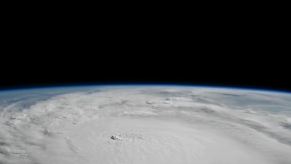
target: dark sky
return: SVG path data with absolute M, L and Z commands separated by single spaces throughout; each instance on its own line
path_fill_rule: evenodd
M 201 85 L 216 85 L 223 86 L 246 87 L 286 90 L 291 91 L 291 82 L 289 78 L 289 70 L 288 65 L 285 65 L 283 60 L 281 63 L 274 63 L 280 61 L 270 60 L 264 63 L 258 59 L 251 59 L 248 57 L 239 59 L 239 55 L 231 58 L 210 55 L 200 56 L 183 55 L 179 54 L 172 56 L 157 54 L 138 53 L 126 56 L 121 54 L 116 53 L 113 55 L 103 54 L 87 55 L 81 54 L 74 56 L 57 54 L 53 55 L 48 55 L 30 56 L 30 58 L 13 56 L 3 62 L 1 69 L 0 88 L 5 89 L 13 88 L 61 85 L 99 84 L 116 84 L 139 83 L 163 83 Z M 14 58 L 18 58 L 17 62 L 13 62 Z
M 127 22 L 122 21 L 117 24 L 104 23 L 90 24 L 83 23 L 75 24 L 75 18 L 68 22 L 52 20 L 52 25 L 41 19 L 20 19 L 21 24 L 9 23 L 3 33 L 7 35 L 3 40 L 0 64 L 0 88 L 5 89 L 21 87 L 26 87 L 60 85 L 137 83 L 168 83 L 202 85 L 213 85 L 287 90 L 291 91 L 290 68 L 290 60 L 286 55 L 290 54 L 289 45 L 282 38 L 286 36 L 281 27 L 266 26 L 263 21 L 258 23 L 256 18 L 252 23 L 247 19 L 244 27 L 240 21 L 234 24 L 236 19 L 231 19 L 224 22 L 210 22 L 203 18 L 201 23 L 195 24 L 187 23 L 171 24 L 155 22 L 146 26 L 131 21 Z M 187 18 L 182 22 L 190 22 Z M 269 17 L 265 22 L 269 24 Z M 88 18 L 87 22 L 93 22 Z

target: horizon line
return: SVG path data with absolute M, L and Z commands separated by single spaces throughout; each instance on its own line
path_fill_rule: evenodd
M 38 85 L 20 86 L 16 86 L 10 87 L 0 88 L 0 92 L 10 91 L 29 90 L 41 89 L 56 88 L 72 88 L 77 87 L 75 88 L 84 87 L 100 87 L 105 86 L 103 87 L 110 86 L 170 86 L 174 87 L 174 86 L 179 87 L 183 87 L 204 88 L 209 88 L 226 89 L 245 90 L 255 91 L 270 92 L 275 92 L 280 93 L 291 94 L 291 91 L 286 89 L 285 90 L 281 89 L 272 89 L 265 87 L 250 86 L 236 85 L 229 85 L 209 84 L 204 84 L 184 83 L 172 83 L 154 82 L 144 83 L 146 82 L 141 83 L 137 82 L 136 83 L 132 82 L 122 83 L 124 82 L 110 83 L 101 83 L 95 82 L 97 83 L 74 83 L 62 84 L 42 85 Z

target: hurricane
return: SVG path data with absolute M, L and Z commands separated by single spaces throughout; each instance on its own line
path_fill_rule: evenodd
M 135 164 L 247 164 L 291 164 L 291 94 L 271 91 L 231 88 L 227 88 L 184 86 L 127 86 L 85 87 L 73 87 L 0 91 L 0 164 Z

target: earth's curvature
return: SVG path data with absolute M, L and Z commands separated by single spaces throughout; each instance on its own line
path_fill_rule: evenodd
M 194 164 L 291 164 L 291 94 L 275 92 L 220 88 L 173 86 L 130 86 L 74 87 L 4 91 L 0 92 L 0 164 Z

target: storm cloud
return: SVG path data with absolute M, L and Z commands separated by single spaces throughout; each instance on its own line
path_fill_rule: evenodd
M 164 163 L 171 164 L 186 163 L 213 164 L 243 164 L 247 163 L 262 164 L 291 164 L 291 95 L 271 92 L 228 89 L 184 87 L 141 86 L 131 87 L 125 86 L 101 89 L 91 88 L 65 91 L 53 90 L 39 92 L 35 90 L 33 95 L 27 92 L 0 95 L 0 164 L 15 164 L 19 163 L 26 164 L 73 164 L 86 163 L 119 164 L 138 163 L 142 164 L 155 163 L 160 164 Z

